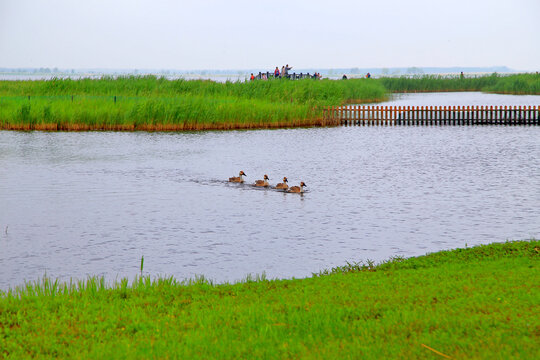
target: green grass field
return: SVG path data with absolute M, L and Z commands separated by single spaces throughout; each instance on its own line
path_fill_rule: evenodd
M 440 252 L 410 259 L 394 259 L 379 265 L 354 263 L 320 272 L 309 278 L 286 280 L 247 279 L 241 283 L 216 285 L 202 278 L 181 283 L 171 278 L 153 279 L 142 277 L 129 284 L 126 279 L 109 286 L 103 278 L 92 278 L 67 285 L 46 279 L 0 295 L 0 356 L 7 358 L 219 358 L 229 359 L 250 358 L 280 359 L 287 358 L 331 359 L 441 359 L 445 357 L 475 359 L 539 359 L 540 313 L 539 270 L 540 240 L 496 244 Z

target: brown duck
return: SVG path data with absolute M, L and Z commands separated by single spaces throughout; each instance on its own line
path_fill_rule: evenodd
M 278 189 L 280 189 L 287 190 L 289 187 L 287 183 L 288 183 L 288 181 L 286 177 L 283 178 L 283 183 L 278 183 L 275 188 Z
M 238 177 L 231 177 L 229 178 L 229 182 L 242 183 L 244 182 L 243 176 L 247 176 L 246 175 L 243 171 L 240 171 Z
M 308 186 L 303 182 L 302 183 L 301 181 L 300 186 L 294 186 L 290 188 L 289 188 L 288 192 L 295 193 L 302 193 L 304 192 L 303 188 Z
M 268 187 L 269 185 L 268 181 L 269 179 L 267 175 L 265 173 L 264 178 L 264 180 L 256 180 L 254 186 L 261 187 Z

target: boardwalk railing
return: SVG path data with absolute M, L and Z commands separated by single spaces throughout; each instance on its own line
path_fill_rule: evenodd
M 295 80 L 304 79 L 317 79 L 319 78 L 314 75 L 316 74 L 304 73 L 300 73 L 298 74 L 294 72 L 293 73 L 289 73 L 285 75 L 283 75 L 283 74 L 276 78 L 276 79 L 280 78 L 279 79 L 283 78 Z M 274 79 L 275 77 L 273 72 L 260 72 L 256 75 L 254 75 L 255 79 L 255 80 L 268 79 Z
M 540 106 L 339 106 L 324 109 L 324 118 L 335 120 L 343 125 L 392 125 L 396 126 L 411 125 L 536 125 L 540 125 Z

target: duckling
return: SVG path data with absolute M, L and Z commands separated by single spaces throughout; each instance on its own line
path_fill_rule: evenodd
M 306 187 L 307 187 L 305 183 L 301 181 L 300 186 L 294 186 L 289 189 L 288 192 L 295 193 L 302 193 L 304 192 L 303 188 Z
M 254 186 L 261 187 L 268 187 L 269 185 L 268 181 L 269 179 L 267 175 L 265 173 L 264 178 L 264 180 L 256 180 Z
M 275 188 L 278 189 L 280 189 L 287 190 L 289 187 L 287 183 L 288 183 L 288 181 L 286 177 L 283 178 L 283 183 L 278 183 Z
M 242 183 L 244 182 L 243 176 L 248 176 L 242 171 L 240 171 L 238 177 L 231 177 L 229 178 L 229 182 Z

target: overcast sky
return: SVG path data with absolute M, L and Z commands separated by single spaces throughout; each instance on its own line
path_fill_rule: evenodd
M 288 63 L 298 68 L 378 67 L 485 66 L 505 65 L 518 70 L 540 71 L 540 0 L 338 0 L 328 1 L 200 0 L 194 1 L 176 0 L 0 0 L 0 67 L 34 67 L 130 69 L 270 69 Z

